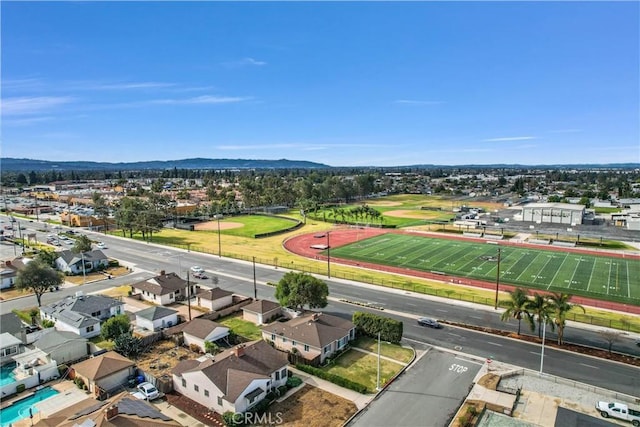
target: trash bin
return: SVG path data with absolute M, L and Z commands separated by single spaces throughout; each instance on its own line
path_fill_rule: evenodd
M 143 375 L 139 375 L 138 377 L 137 375 L 137 380 L 138 384 L 143 383 L 141 382 L 145 382 L 145 377 Z

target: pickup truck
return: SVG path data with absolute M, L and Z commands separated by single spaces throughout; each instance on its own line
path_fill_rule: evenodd
M 640 411 L 629 408 L 626 404 L 615 402 L 608 402 L 600 401 L 596 403 L 596 408 L 600 413 L 602 417 L 606 418 L 610 417 L 630 421 L 634 427 L 640 427 Z

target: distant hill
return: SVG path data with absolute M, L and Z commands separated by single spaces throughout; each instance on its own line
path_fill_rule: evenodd
M 197 169 L 201 170 L 232 169 L 314 169 L 331 168 L 327 165 L 313 162 L 281 159 L 277 160 L 220 159 L 195 158 L 178 160 L 164 161 L 126 162 L 117 163 L 82 161 L 51 161 L 30 159 L 0 158 L 0 171 L 49 171 L 53 170 L 68 171 L 106 170 L 110 171 L 127 170 L 161 170 L 177 168 L 182 169 Z

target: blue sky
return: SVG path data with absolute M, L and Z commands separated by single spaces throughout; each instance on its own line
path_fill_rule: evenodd
M 479 164 L 502 163 L 542 164 L 640 162 L 640 6 L 638 2 L 349 2 L 121 2 L 1 2 L 2 38 L 2 156 L 52 160 L 131 161 L 184 159 L 190 157 L 310 160 L 334 166 L 392 166 L 416 164 Z

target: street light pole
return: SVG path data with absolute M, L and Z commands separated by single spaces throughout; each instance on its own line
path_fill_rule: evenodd
M 327 275 L 329 279 L 331 278 L 330 267 L 330 236 L 329 238 L 330 232 L 328 231 L 326 235 L 327 237 Z
M 543 372 L 544 352 L 545 347 L 546 329 L 546 318 L 543 322 L 543 328 L 542 343 L 541 352 L 540 369 L 539 374 L 541 375 Z
M 256 276 L 255 261 L 255 257 L 256 256 L 252 257 L 253 263 L 253 278 L 254 296 L 254 300 L 257 300 L 257 295 Z
M 86 270 L 84 256 L 84 252 L 81 252 L 81 256 L 83 271 L 83 284 L 87 283 L 86 282 Z
M 495 302 L 494 306 L 494 310 L 497 310 L 498 306 L 498 294 L 499 290 L 500 274 L 500 269 L 501 253 L 501 249 L 502 248 L 498 247 L 497 267 L 496 280 Z

